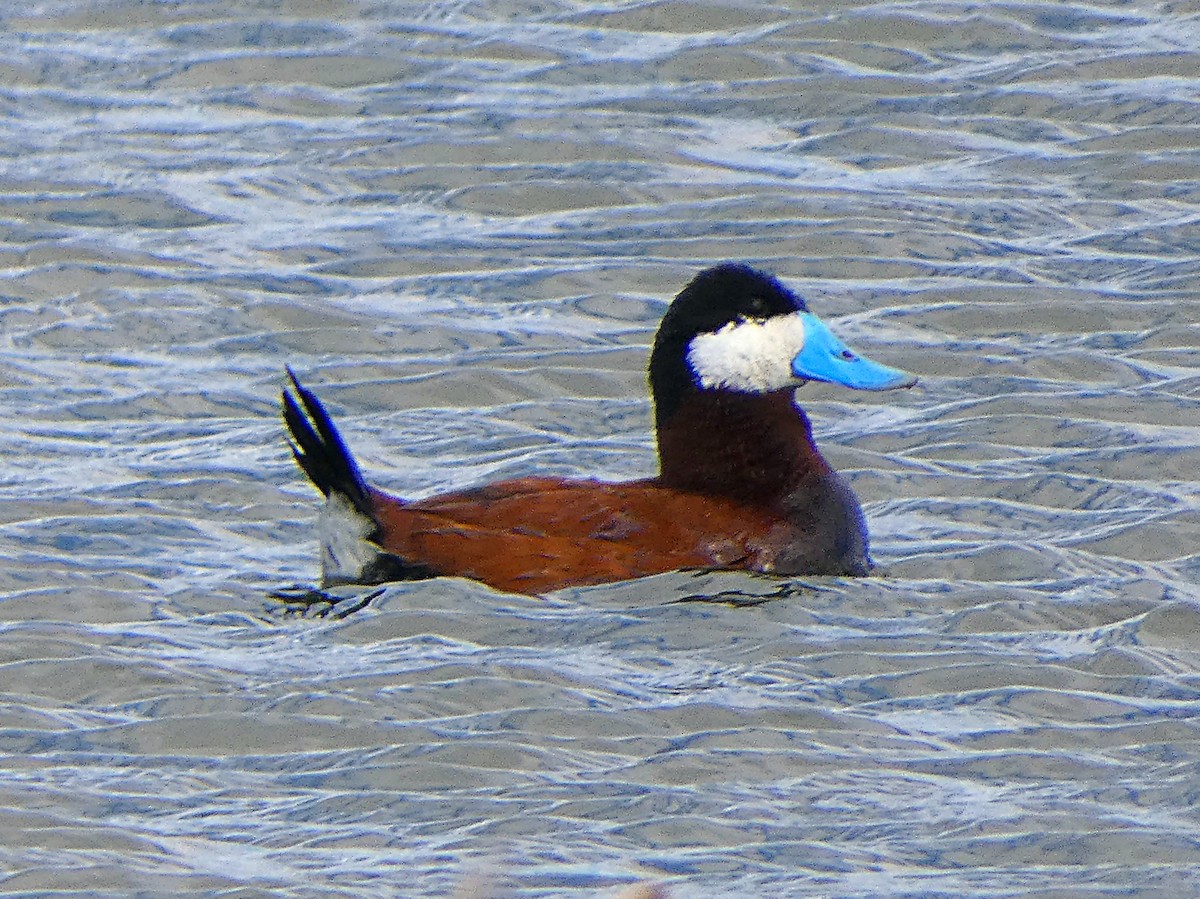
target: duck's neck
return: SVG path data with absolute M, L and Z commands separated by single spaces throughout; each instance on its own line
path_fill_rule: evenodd
M 667 420 L 658 423 L 659 481 L 672 488 L 728 496 L 742 501 L 763 502 L 781 499 L 793 492 L 803 479 L 815 473 L 829 472 L 829 467 L 813 443 L 809 420 L 794 403 L 792 389 L 759 395 L 716 391 L 694 391 L 685 396 Z

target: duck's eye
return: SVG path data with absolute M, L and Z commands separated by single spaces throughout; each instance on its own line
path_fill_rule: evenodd
M 765 316 L 768 311 L 766 302 L 763 298 L 755 296 L 750 298 L 748 305 L 749 311 L 752 316 L 759 317 Z
M 840 356 L 843 360 L 850 361 L 854 360 L 856 358 L 854 353 L 848 349 L 843 349 L 840 354 Z

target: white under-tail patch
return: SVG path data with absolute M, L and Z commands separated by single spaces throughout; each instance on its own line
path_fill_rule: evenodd
M 700 385 L 709 389 L 724 389 L 753 393 L 765 393 L 801 385 L 804 381 L 793 373 L 793 360 L 805 344 L 805 324 L 799 312 L 764 319 L 747 318 L 728 323 L 716 331 L 699 334 L 691 340 L 687 353 L 687 360 Z
M 376 522 L 356 509 L 350 499 L 334 491 L 319 513 L 318 529 L 321 545 L 322 578 L 324 586 L 362 582 L 363 575 L 381 553 L 381 547 L 369 538 L 376 528 Z

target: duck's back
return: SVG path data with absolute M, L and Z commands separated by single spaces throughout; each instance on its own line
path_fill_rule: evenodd
M 685 568 L 737 568 L 779 573 L 862 574 L 869 566 L 861 515 L 854 497 L 831 472 L 832 482 L 807 484 L 803 496 L 789 497 L 783 505 L 764 506 L 664 487 L 655 479 L 618 483 L 532 478 L 509 481 L 407 503 L 378 492 L 373 497 L 383 550 L 439 574 L 469 577 L 502 589 L 538 594 L 564 586 L 611 582 Z

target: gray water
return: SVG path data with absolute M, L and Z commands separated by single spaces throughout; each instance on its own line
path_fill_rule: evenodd
M 6 5 L 0 16 L 0 555 L 0 890 L 23 894 L 310 896 L 612 896 L 631 883 L 661 883 L 672 896 L 1194 896 L 1200 893 L 1200 327 L 1200 8 L 1194 3 L 831 3 L 803 6 L 705 2 L 161 2 L 60 0 Z M 800 394 L 825 452 L 863 498 L 881 575 L 861 580 L 681 574 L 525 599 L 454 579 L 398 585 L 343 619 L 288 616 L 267 594 L 316 579 L 316 498 L 287 455 L 276 405 L 286 362 L 321 393 L 376 484 L 411 497 L 531 472 L 626 479 L 655 469 L 643 367 L 652 332 L 669 298 L 703 265 L 745 259 L 780 274 L 852 345 L 922 376 L 915 391 L 866 396 L 808 385 Z

